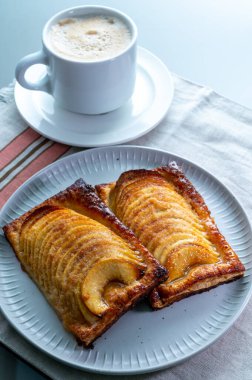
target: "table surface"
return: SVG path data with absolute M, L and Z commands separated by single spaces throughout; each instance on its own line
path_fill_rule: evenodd
M 252 108 L 252 51 L 251 47 L 252 31 L 252 3 L 248 0 L 204 0 L 182 0 L 178 2 L 170 0 L 158 0 L 154 1 L 138 0 L 128 0 L 124 2 L 117 0 L 99 0 L 99 4 L 115 7 L 129 14 L 135 21 L 139 30 L 139 44 L 150 50 L 162 59 L 173 72 L 193 81 L 210 87 L 225 96 L 245 106 Z M 12 0 L 1 3 L 0 22 L 0 44 L 1 58 L 0 87 L 7 85 L 12 81 L 16 64 L 20 58 L 27 54 L 39 50 L 41 46 L 41 31 L 47 19 L 60 10 L 70 7 L 85 4 L 85 1 L 55 0 L 22 1 Z M 97 1 L 88 0 L 87 4 L 97 4 Z

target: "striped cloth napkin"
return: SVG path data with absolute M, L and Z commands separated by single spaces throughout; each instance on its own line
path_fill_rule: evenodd
M 56 160 L 69 150 L 68 146 L 56 143 L 53 142 L 41 136 L 36 132 L 30 128 L 24 126 L 23 131 L 18 134 L 8 143 L 4 146 L 0 152 L 0 174 L 1 180 L 0 189 L 1 191 L 0 206 L 1 207 L 15 190 L 26 180 L 32 175 L 48 164 Z M 3 143 L 4 138 L 1 142 Z
M 63 156 L 79 150 L 78 148 L 72 148 L 66 145 L 54 142 L 40 135 L 32 129 L 23 121 L 16 108 L 13 95 L 13 85 L 1 90 L 0 95 L 0 113 L 1 117 L 0 122 L 0 209 L 16 189 L 21 185 L 30 177 L 41 169 Z
M 174 75 L 175 91 L 174 99 L 170 110 L 164 120 L 153 131 L 129 144 L 136 145 L 149 146 L 166 150 L 191 160 L 214 174 L 229 188 L 242 204 L 248 216 L 252 221 L 252 110 L 243 107 L 217 94 L 207 87 L 199 86 Z M 17 112 L 13 96 L 13 85 L 0 91 L 0 207 L 4 204 L 11 194 L 29 177 L 45 166 L 65 155 L 78 151 L 79 149 L 56 143 L 40 136 L 26 125 Z M 153 373 L 131 376 L 130 379 L 167 380 L 180 380 L 210 379 L 223 380 L 252 379 L 252 325 L 251 321 L 252 305 L 251 300 L 242 314 L 225 335 L 205 350 L 176 367 Z M 54 380 L 98 380 L 106 378 L 100 374 L 90 374 L 60 363 L 34 347 L 11 327 L 2 314 L 0 314 L 0 341 L 27 361 L 35 366 Z M 114 380 L 128 379 L 128 376 L 113 376 Z

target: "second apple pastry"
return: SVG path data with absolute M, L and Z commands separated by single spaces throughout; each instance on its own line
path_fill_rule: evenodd
M 190 295 L 207 290 L 220 284 L 228 282 L 243 276 L 245 268 L 216 225 L 204 200 L 176 163 L 172 162 L 167 166 L 149 170 L 142 169 L 138 170 L 133 170 L 123 173 L 115 183 L 100 185 L 96 186 L 96 190 L 101 198 L 124 224 L 134 232 L 141 242 L 168 271 L 169 277 L 164 283 L 157 286 L 152 292 L 150 298 L 153 308 L 161 308 Z

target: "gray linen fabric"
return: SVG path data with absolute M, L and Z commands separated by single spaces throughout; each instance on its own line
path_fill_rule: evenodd
M 175 93 L 172 105 L 165 119 L 152 131 L 146 135 L 129 143 L 133 145 L 148 146 L 163 149 L 193 161 L 213 174 L 231 190 L 243 206 L 250 220 L 252 219 L 252 111 L 219 95 L 209 88 L 194 84 L 174 75 Z M 251 300 L 245 310 L 231 328 L 218 340 L 208 348 L 178 366 L 153 373 L 131 376 L 116 376 L 112 379 L 125 379 L 174 380 L 183 379 L 190 380 L 206 379 L 225 380 L 252 380 L 252 325 L 251 321 L 252 307 Z M 105 379 L 104 375 L 89 374 L 67 366 L 54 360 L 34 347 L 16 332 L 0 314 L 0 341 L 55 380 L 77 380 L 88 379 L 92 380 Z M 10 141 L 17 132 L 22 130 L 25 126 L 16 109 L 13 97 L 13 85 L 0 91 L 0 149 Z M 71 153 L 81 150 L 72 147 Z

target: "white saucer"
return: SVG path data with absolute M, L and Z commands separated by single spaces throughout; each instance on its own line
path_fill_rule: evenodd
M 134 93 L 131 99 L 123 106 L 118 110 L 105 114 L 92 116 L 73 113 L 65 110 L 56 105 L 52 96 L 43 92 L 27 90 L 16 83 L 15 88 L 15 99 L 17 107 L 21 115 L 28 124 L 40 134 L 55 141 L 70 145 L 84 147 L 94 147 L 118 144 L 127 142 L 145 134 L 155 127 L 163 118 L 170 107 L 173 96 L 173 82 L 172 77 L 168 69 L 161 60 L 144 48 L 139 47 L 138 52 L 137 75 L 136 85 Z M 45 69 L 43 65 L 36 65 L 28 70 L 29 79 L 33 80 L 40 76 Z

